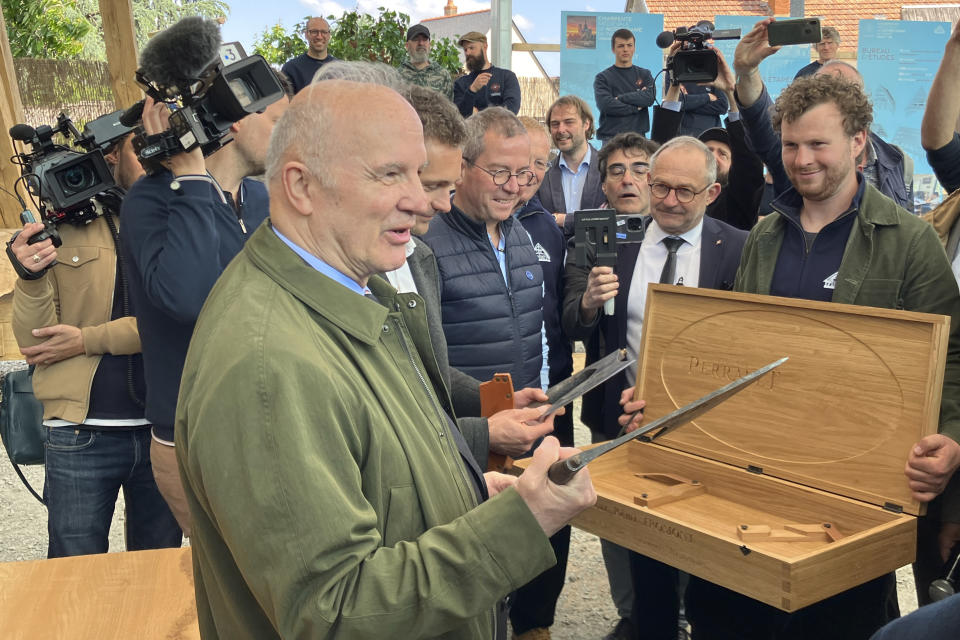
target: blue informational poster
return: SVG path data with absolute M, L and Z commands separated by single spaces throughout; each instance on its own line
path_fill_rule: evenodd
M 807 45 L 789 45 L 781 48 L 778 52 L 767 58 L 759 65 L 760 72 L 771 98 L 775 99 L 782 89 L 791 83 L 799 70 L 811 62 L 811 47 Z M 752 30 L 755 24 L 767 16 L 717 15 L 714 22 L 716 29 L 733 29 L 740 28 L 743 36 Z M 719 40 L 715 42 L 716 49 L 721 50 L 727 62 L 732 68 L 734 53 L 738 40 Z
M 626 28 L 634 34 L 636 45 L 633 61 L 635 65 L 649 69 L 654 77 L 663 68 L 663 52 L 656 44 L 656 38 L 663 30 L 663 16 L 659 14 L 577 12 L 563 11 L 561 15 L 561 62 L 560 95 L 574 94 L 585 100 L 593 112 L 595 124 L 599 125 L 599 114 L 594 99 L 593 83 L 596 75 L 614 63 L 614 58 L 611 47 L 612 34 L 619 29 Z M 662 89 L 662 76 L 656 80 Z M 656 93 L 659 100 L 661 91 Z
M 920 141 L 920 127 L 929 90 L 940 63 L 951 28 L 950 23 L 888 20 L 861 20 L 859 28 L 858 55 L 858 68 L 863 77 L 865 88 L 873 104 L 874 121 L 871 130 L 888 142 L 895 144 L 908 153 L 914 161 L 914 196 L 920 212 L 926 204 L 939 202 L 939 186 L 934 179 Z

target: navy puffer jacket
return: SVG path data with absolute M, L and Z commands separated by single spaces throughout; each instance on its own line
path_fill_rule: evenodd
M 472 220 L 454 206 L 449 213 L 436 215 L 423 239 L 435 253 L 440 274 L 443 329 L 447 340 L 450 365 L 482 381 L 491 379 L 495 373 L 510 373 L 515 388 L 539 387 L 542 361 L 541 329 L 543 321 L 543 274 L 529 236 L 520 223 L 512 216 L 501 224 L 509 283 L 507 288 L 484 224 Z

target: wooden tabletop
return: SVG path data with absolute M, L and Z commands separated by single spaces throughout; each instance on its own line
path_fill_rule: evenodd
M 4 640 L 69 639 L 73 640 L 144 639 L 158 638 L 174 640 L 199 639 L 190 547 L 184 548 L 102 554 L 59 559 L 9 563 L 0 563 L 0 635 Z

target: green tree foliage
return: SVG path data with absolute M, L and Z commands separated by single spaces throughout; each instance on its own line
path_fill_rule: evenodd
M 92 30 L 91 25 L 80 13 L 77 8 L 77 0 L 2 0 L 2 7 L 13 57 L 31 57 L 64 58 L 73 57 L 80 53 L 84 37 Z
M 308 19 L 306 16 L 302 21 L 296 24 L 292 30 L 288 31 L 279 23 L 263 31 L 258 37 L 254 44 L 253 53 L 263 56 L 267 62 L 275 66 L 280 67 L 288 60 L 307 51 L 307 46 L 302 34 Z
M 132 0 L 132 5 L 138 50 L 142 49 L 151 35 L 170 26 L 184 17 L 197 15 L 210 19 L 224 18 L 230 13 L 229 5 L 223 0 Z M 69 0 L 74 2 L 79 13 L 94 26 L 83 40 L 83 46 L 80 58 L 95 60 L 106 60 L 103 32 L 98 0 Z M 29 3 L 36 0 L 18 0 Z
M 409 15 L 380 7 L 377 17 L 354 10 L 343 13 L 339 18 L 327 16 L 332 32 L 328 51 L 335 57 L 346 60 L 380 61 L 397 68 L 406 57 L 405 39 L 410 20 Z M 309 18 L 305 18 L 292 29 L 286 32 L 280 24 L 265 29 L 255 43 L 254 52 L 264 56 L 270 63 L 279 66 L 291 58 L 306 51 L 306 44 L 301 34 Z M 431 59 L 455 75 L 460 72 L 459 50 L 454 42 L 448 38 L 433 38 L 431 45 Z

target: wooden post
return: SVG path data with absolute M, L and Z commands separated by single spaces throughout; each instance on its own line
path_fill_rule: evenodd
M 99 0 L 109 72 L 116 108 L 125 109 L 142 98 L 142 91 L 135 81 L 135 72 L 137 68 L 137 49 L 131 0 Z
M 0 97 L 0 185 L 4 190 L 12 192 L 16 181 L 20 176 L 19 168 L 8 160 L 16 152 L 8 132 L 12 126 L 23 121 L 23 110 L 11 52 L 2 10 L 0 10 L 0 89 L 3 93 Z M 0 217 L 3 228 L 18 229 L 22 226 L 19 217 L 22 208 L 17 200 L 5 192 L 0 192 Z M 25 195 L 22 187 L 20 192 Z

